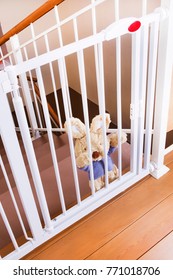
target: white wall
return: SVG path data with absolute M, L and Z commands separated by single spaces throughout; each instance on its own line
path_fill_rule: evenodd
M 22 20 L 36 9 L 46 2 L 48 1 L 46 0 L 0 0 L 0 20 L 4 33 L 8 31 Z

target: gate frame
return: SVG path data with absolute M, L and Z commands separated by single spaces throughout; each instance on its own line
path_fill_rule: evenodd
M 87 198 L 84 202 L 81 202 L 80 206 L 77 205 L 71 209 L 66 214 L 66 219 L 65 221 L 63 215 L 58 216 L 53 222 L 53 229 L 50 233 L 43 231 L 35 204 L 30 185 L 27 175 L 19 145 L 15 131 L 7 98 L 7 92 L 15 90 L 10 83 L 6 72 L 2 71 L 0 74 L 0 103 L 4 109 L 0 111 L 0 130 L 8 157 L 13 170 L 12 170 L 24 204 L 25 204 L 27 217 L 30 224 L 35 242 L 29 247 L 27 243 L 22 247 L 24 248 L 23 255 L 31 251 L 38 246 L 72 224 L 103 204 L 119 193 L 125 190 L 130 186 L 146 176 L 149 172 L 148 170 L 144 170 L 138 175 L 133 173 L 124 175 L 122 181 L 116 184 L 116 188 L 112 188 L 108 189 L 106 188 L 99 191 L 96 196 Z M 159 127 L 157 127 L 155 123 L 154 134 L 152 159 L 154 161 L 152 174 L 158 178 L 169 170 L 163 165 L 164 153 L 164 143 L 166 136 L 166 122 L 164 117 L 163 119 L 165 109 L 168 113 L 169 97 L 168 91 L 165 91 L 165 94 L 158 90 L 159 74 L 161 79 L 163 75 L 158 69 L 157 92 L 157 99 L 161 98 L 162 102 L 166 98 L 166 103 L 156 102 L 155 121 L 159 122 Z M 167 37 L 166 45 L 167 52 L 165 55 L 165 62 L 164 62 L 163 55 L 165 48 L 162 43 L 163 37 L 163 33 L 167 30 L 166 36 L 171 35 L 172 27 L 171 29 L 172 20 L 170 15 L 170 18 L 163 19 L 160 25 L 161 27 L 160 34 L 161 32 L 159 47 L 159 57 L 158 68 L 162 68 L 162 63 L 164 63 L 164 69 L 171 72 L 170 69 L 171 65 L 168 53 L 169 53 L 172 45 L 172 40 Z M 20 68 L 24 66 L 24 71 L 27 71 L 27 64 L 24 62 L 13 67 L 15 73 L 16 69 L 19 74 L 22 74 L 23 70 Z M 166 85 L 167 90 L 169 90 L 171 75 L 166 76 L 165 74 L 162 83 L 162 88 Z M 169 5 L 170 12 L 171 16 L 173 12 L 173 3 L 169 0 L 163 0 L 162 4 Z M 19 156 L 17 166 L 14 156 L 11 152 L 11 143 L 13 143 L 13 149 Z M 33 61 L 40 66 L 41 59 L 47 57 L 43 55 L 30 62 L 30 67 Z M 12 257 L 18 258 L 19 254 L 14 251 L 11 255 L 6 257 L 3 259 L 8 259 Z M 26 189 L 20 188 L 21 184 L 25 180 L 27 187 Z M 105 36 L 104 32 L 96 35 L 102 42 L 102 36 Z M 59 59 L 57 52 L 52 51 L 49 57 L 53 60 L 54 53 L 57 53 L 57 59 Z M 4 116 L 7 116 L 7 122 L 3 124 Z M 83 46 L 82 42 L 78 49 L 79 51 Z M 164 106 L 160 115 L 160 106 Z M 159 120 L 163 121 L 161 126 Z M 87 42 L 89 47 L 91 42 Z M 66 48 L 67 53 L 70 51 Z M 82 41 L 86 43 L 86 40 Z M 109 35 L 111 36 L 111 31 Z
M 0 115 L 0 133 L 2 140 L 9 162 L 14 178 L 19 195 L 30 227 L 33 238 L 34 240 L 42 236 L 43 231 L 41 223 L 35 201 L 32 191 L 28 176 L 23 158 L 19 144 L 15 129 L 14 122 L 12 118 L 11 112 L 8 101 L 7 93 L 14 90 L 10 82 L 8 75 L 5 71 L 0 71 L 0 102 L 1 106 Z
M 158 179 L 170 170 L 168 167 L 164 165 L 164 161 L 166 137 L 168 118 L 169 108 L 169 104 L 171 92 L 171 84 L 173 61 L 173 35 L 173 0 L 161 0 L 161 8 L 160 10 L 163 17 L 160 24 L 159 48 L 158 53 L 158 65 L 157 69 L 156 92 L 156 97 L 155 110 L 154 123 L 153 142 L 151 160 L 150 173 L 154 178 Z

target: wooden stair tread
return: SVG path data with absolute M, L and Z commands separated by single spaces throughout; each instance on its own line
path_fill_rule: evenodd
M 148 215 L 146 214 L 133 224 L 127 229 L 119 235 L 114 238 L 107 244 L 91 255 L 86 259 L 111 259 L 124 260 L 128 259 L 129 260 L 139 259 L 142 254 L 144 253 L 155 244 L 162 238 L 162 236 L 166 235 L 172 230 L 173 208 L 173 195 L 171 195 L 169 199 L 168 198 L 166 202 L 164 201 L 154 208 Z
M 114 259 L 131 258 L 135 259 L 141 256 L 142 251 L 146 250 L 164 234 L 165 236 L 171 229 L 173 214 L 173 196 L 172 183 L 170 179 L 173 175 L 173 170 L 172 170 L 159 180 L 157 180 L 149 176 L 148 178 L 142 181 L 136 187 L 132 188 L 124 194 L 116 199 L 102 210 L 98 211 L 96 215 L 91 215 L 91 219 L 89 218 L 84 219 L 80 226 L 75 228 L 72 230 L 59 240 L 54 240 L 53 244 L 48 244 L 44 251 L 37 250 L 29 255 L 29 259 L 101 259 L 112 258 Z M 160 231 L 156 234 L 155 231 L 153 220 L 156 221 L 158 217 Z M 138 238 L 135 234 L 136 230 L 141 228 L 141 236 Z M 147 214 L 149 210 L 152 214 L 149 224 Z M 168 206 L 163 200 L 169 196 Z M 145 247 L 145 237 L 148 237 L 149 241 Z M 173 162 L 168 167 L 173 168 Z M 160 226 L 160 219 L 163 224 L 163 226 Z M 103 245 L 108 243 L 107 247 Z M 160 202 L 162 206 L 158 206 Z M 118 237 L 122 235 L 122 239 Z M 122 246 L 119 246 L 119 241 Z M 132 250 L 133 255 L 130 254 Z
M 173 241 L 173 232 L 172 232 L 169 234 L 159 242 L 147 252 L 141 257 L 138 259 L 143 260 L 173 260 L 173 245 L 172 247 Z

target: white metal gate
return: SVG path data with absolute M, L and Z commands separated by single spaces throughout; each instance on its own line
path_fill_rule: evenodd
M 0 71 L 0 102 L 2 109 L 0 113 L 0 132 L 23 206 L 26 214 L 31 236 L 23 246 L 19 247 L 3 210 L 3 201 L 0 205 L 0 213 L 16 250 L 3 259 L 19 259 L 39 245 L 86 215 L 149 174 L 154 167 L 151 163 L 151 147 L 154 151 L 153 158 L 158 153 L 155 137 L 153 131 L 156 120 L 157 108 L 155 108 L 157 97 L 155 88 L 158 60 L 159 31 L 160 21 L 168 18 L 167 14 L 160 9 L 153 13 L 139 18 L 125 18 L 115 22 L 100 32 L 96 32 L 96 27 L 92 35 L 83 39 L 79 39 L 77 20 L 78 14 L 70 19 L 73 23 L 75 42 L 63 46 L 58 12 L 55 7 L 55 12 L 58 24 L 50 30 L 39 36 L 35 36 L 34 29 L 31 24 L 32 40 L 20 46 L 17 35 L 11 39 L 14 57 L 16 64 L 6 67 L 4 71 Z M 76 166 L 74 146 L 70 120 L 74 113 L 71 106 L 68 78 L 67 60 L 74 56 L 77 62 L 81 96 L 88 147 L 91 161 L 91 142 L 89 129 L 90 123 L 87 99 L 88 91 L 85 64 L 87 49 L 92 49 L 93 54 L 92 58 L 95 66 L 95 76 L 97 87 L 97 94 L 99 113 L 102 117 L 102 123 L 104 138 L 104 148 L 106 152 L 106 133 L 117 132 L 120 140 L 123 129 L 130 137 L 130 161 L 128 170 L 122 170 L 122 146 L 119 139 L 117 154 L 117 166 L 119 170 L 119 177 L 111 183 L 108 182 L 107 157 L 105 157 L 105 187 L 96 192 L 94 186 L 93 170 L 91 164 L 91 188 L 90 195 L 84 199 L 81 195 L 82 186 L 79 181 L 78 170 Z M 58 101 L 56 100 L 56 108 L 60 123 L 59 128 L 52 128 L 46 97 L 45 80 L 43 73 L 43 67 L 48 67 L 53 87 L 56 93 L 56 75 L 58 75 L 61 85 L 65 119 L 68 125 L 68 137 L 74 184 L 74 191 L 77 203 L 68 209 L 66 204 L 61 172 L 58 161 L 52 131 L 64 133 L 64 129 Z M 39 132 L 47 131 L 50 149 L 62 213 L 53 218 L 50 214 L 50 207 L 47 203 L 44 189 L 31 137 L 40 137 Z M 116 91 L 111 98 L 116 100 L 115 114 L 117 115 L 117 128 L 106 129 L 105 118 L 106 107 L 105 74 L 104 48 L 106 44 L 111 41 L 114 48 L 116 61 L 115 77 L 116 83 Z M 131 74 L 130 105 L 130 129 L 122 126 L 122 96 L 121 41 L 124 36 L 129 36 L 131 43 Z M 8 92 L 11 92 L 14 107 L 27 156 L 43 220 L 41 221 L 32 191 L 17 138 L 7 98 Z M 41 117 L 38 109 L 34 113 L 30 91 L 30 85 L 35 98 L 32 78 L 33 74 L 37 79 L 44 116 L 45 125 L 42 124 Z M 60 49 L 50 50 L 48 35 L 54 29 L 58 31 Z M 42 55 L 38 55 L 36 40 L 44 39 L 46 50 Z M 31 127 L 29 129 L 19 87 L 23 88 L 22 93 L 25 97 Z M 33 58 L 28 58 L 27 47 L 32 43 L 35 54 Z M 96 2 L 90 7 L 94 19 Z M 162 162 L 162 173 L 168 171 Z M 28 75 L 31 82 L 26 81 Z M 151 146 L 153 140 L 156 146 Z M 24 229 L 25 235 L 27 236 L 26 230 Z M 3 170 L 3 162 L 1 166 Z M 12 59 L 9 55 L 12 64 Z

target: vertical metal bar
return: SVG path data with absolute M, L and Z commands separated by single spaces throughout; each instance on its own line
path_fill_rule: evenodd
M 19 221 L 21 225 L 21 227 L 23 231 L 24 235 L 26 239 L 32 241 L 32 238 L 29 238 L 26 231 L 25 226 L 24 224 L 21 216 L 20 213 L 18 206 L 16 202 L 15 196 L 14 196 L 11 185 L 10 186 L 10 181 L 9 181 L 7 173 L 3 162 L 1 156 L 0 157 L 0 164 L 2 171 L 3 174 L 8 188 L 10 195 L 14 205 L 14 207 L 16 211 L 16 213 L 18 217 Z
M 63 41 L 61 28 L 59 14 L 58 10 L 58 6 L 55 6 L 54 8 L 55 16 L 58 27 L 57 30 L 58 28 L 58 35 L 59 39 L 60 47 L 63 47 Z
M 58 118 L 60 125 L 61 130 L 63 127 L 62 128 L 62 123 L 60 111 L 59 105 L 57 97 L 56 84 L 54 75 L 52 63 L 50 61 L 49 65 L 50 71 L 52 82 L 54 94 L 55 102 L 57 110 Z M 45 40 L 47 52 L 49 52 L 50 51 L 48 39 L 47 34 L 45 36 Z
M 72 110 L 70 97 L 70 93 L 68 85 L 67 73 L 66 69 L 66 65 L 65 58 L 63 58 L 63 64 L 64 72 L 66 83 L 66 92 L 68 103 L 69 111 L 71 118 L 73 115 Z
M 103 122 L 102 123 L 103 127 L 104 151 L 104 155 L 105 173 L 105 187 L 107 188 L 109 183 L 108 178 L 108 168 L 107 149 L 107 139 L 106 132 L 107 134 L 106 127 L 106 118 L 105 113 L 106 109 L 105 102 L 105 93 L 104 74 L 104 69 L 103 50 L 103 43 L 99 43 L 98 46 L 98 56 L 99 74 L 100 79 L 99 82 L 99 89 L 98 94 L 99 104 L 100 108 L 99 109 L 101 113 Z
M 96 34 L 97 32 L 96 16 L 95 4 L 95 0 L 91 0 L 92 9 L 91 13 L 92 11 L 92 22 L 93 34 Z
M 159 17 L 158 20 L 155 22 L 151 24 L 150 35 L 150 39 L 149 60 L 148 78 L 147 93 L 147 102 L 146 123 L 145 148 L 144 163 L 144 167 L 145 169 L 149 169 L 151 150 L 152 131 L 153 121 L 154 104 L 155 90 L 156 75 L 157 59 L 158 41 L 159 21 Z
M 0 47 L 0 56 L 3 58 L 4 55 L 3 54 L 2 47 Z
M 142 16 L 145 16 L 147 13 L 147 8 L 148 0 L 142 0 Z
M 115 21 L 118 21 L 120 18 L 120 11 L 119 0 L 114 0 L 115 4 L 114 2 L 115 10 Z
M 10 54 L 9 59 L 10 63 L 8 64 L 13 65 L 12 58 Z
M 30 25 L 31 33 L 33 41 L 33 44 L 35 55 L 38 56 L 37 43 L 36 45 L 35 36 L 34 25 L 31 23 Z
M 131 77 L 131 109 L 130 107 L 131 128 L 131 172 L 135 173 L 137 172 L 137 168 L 138 148 L 138 124 L 139 104 L 139 76 L 140 48 L 140 30 L 133 34 L 132 35 L 132 56 Z
M 33 94 L 35 104 L 36 108 L 36 110 L 40 126 L 41 126 L 42 129 L 43 127 L 43 125 L 41 117 L 40 112 L 38 105 L 38 103 L 35 90 L 34 87 L 34 85 L 32 77 L 31 71 L 29 71 L 29 75 L 31 83 Z M 24 48 L 24 52 L 26 59 L 27 60 L 28 60 L 28 56 L 27 51 L 25 46 Z
M 122 147 L 121 143 L 122 127 L 122 106 L 121 93 L 122 95 L 121 88 L 121 39 L 119 36 L 116 40 L 116 71 L 117 81 L 116 79 L 117 85 L 117 114 L 118 132 L 118 165 L 119 175 L 119 179 L 121 179 L 122 173 Z
M 100 88 L 99 82 L 100 84 L 99 70 L 98 53 L 98 46 L 96 45 L 94 45 L 94 53 L 95 61 L 96 75 L 97 91 L 98 93 Z M 93 34 L 94 36 L 97 32 L 97 26 L 96 15 L 95 0 L 91 0 L 92 8 L 92 24 Z M 101 109 L 101 104 L 99 104 L 99 113 L 101 114 L 100 107 Z M 98 102 L 99 103 L 99 99 Z
M 15 237 L 10 225 L 4 210 L 2 205 L 0 201 L 0 213 L 1 215 L 7 230 L 11 240 L 13 244 L 15 249 L 18 250 L 19 250 L 19 246 L 18 245 Z
M 81 198 L 79 184 L 77 169 L 76 165 L 74 148 L 73 143 L 72 128 L 71 130 L 70 114 L 68 104 L 66 89 L 67 89 L 66 80 L 66 75 L 64 67 L 64 59 L 62 58 L 63 59 L 59 59 L 58 63 L 59 67 L 60 78 L 62 91 L 63 97 L 64 106 L 66 119 L 67 123 L 68 131 L 69 143 L 71 155 L 72 164 L 73 172 L 74 177 L 76 194 L 78 206 L 81 202 Z
M 95 61 L 96 75 L 97 88 L 97 92 L 99 92 L 99 87 L 100 89 L 99 82 L 100 79 L 99 74 L 99 69 L 98 54 L 98 46 L 96 45 L 94 45 L 94 51 Z M 101 106 L 100 103 L 99 105 L 99 114 L 101 114 L 100 110 Z M 98 102 L 99 103 L 99 99 Z
M 141 28 L 141 48 L 140 46 L 141 51 L 140 74 L 139 93 L 139 139 L 138 143 L 139 147 L 138 148 L 139 152 L 138 161 L 138 173 L 140 173 L 142 169 L 143 161 L 143 155 L 144 135 L 144 128 L 145 116 L 146 100 L 147 80 L 147 73 L 148 67 L 147 69 L 148 63 L 148 46 L 149 42 L 148 41 L 149 31 L 149 27 L 150 26 L 146 25 Z
M 58 10 L 58 6 L 55 6 L 55 16 L 57 24 L 58 36 L 60 44 L 60 47 L 63 47 L 63 40 L 62 35 L 61 24 Z M 67 98 L 69 109 L 70 116 L 72 117 L 73 113 L 72 115 L 72 110 L 70 98 L 70 94 L 68 86 L 68 81 L 67 76 L 65 68 L 66 69 L 65 57 L 63 60 L 63 66 L 65 75 L 66 83 L 66 90 Z
M 35 137 L 39 136 L 39 132 L 36 129 L 38 128 L 37 123 L 37 122 L 33 106 L 29 88 L 26 76 L 25 74 L 21 74 L 19 78 L 20 78 L 21 85 L 23 94 L 23 97 L 26 105 L 28 116 L 32 130 L 33 136 Z M 14 52 L 14 56 L 16 64 L 22 62 L 23 62 L 22 54 L 21 52 L 19 40 L 17 35 L 14 35 L 14 36 L 10 38 L 12 48 Z
M 76 43 L 79 39 L 78 32 L 77 20 L 75 17 L 73 20 L 73 26 L 75 38 Z
M 50 119 L 49 114 L 47 103 L 45 90 L 42 76 L 41 69 L 39 68 L 36 69 L 36 74 L 40 91 L 41 101 L 42 101 L 43 109 L 46 125 L 51 152 L 54 168 L 57 184 L 59 194 L 60 198 L 61 205 L 63 213 L 67 212 L 66 211 L 66 209 L 64 197 L 62 186 L 59 169 L 57 160 L 54 142 L 52 134 L 52 128 Z
M 91 184 L 91 188 L 92 194 L 93 196 L 95 194 L 94 179 L 94 175 L 92 161 L 91 141 L 90 137 L 89 128 L 89 119 L 88 108 L 87 103 L 88 105 L 87 98 L 86 79 L 85 73 L 84 60 L 83 51 L 80 51 L 78 54 L 78 58 L 79 72 L 81 88 L 82 96 L 82 100 L 84 116 L 85 123 L 86 127 L 86 131 L 87 143 L 89 153 L 90 165 Z
M 92 160 L 91 142 L 90 135 L 89 130 L 90 132 L 89 125 L 89 119 L 87 95 L 86 77 L 85 70 L 84 59 L 84 55 L 83 50 L 82 50 L 77 53 L 78 66 L 80 82 L 82 98 L 83 111 L 84 115 L 84 119 L 86 127 L 86 134 L 88 150 L 90 162 L 90 166 L 91 188 L 91 192 L 93 196 L 95 194 L 94 179 L 94 174 Z M 75 37 L 75 40 L 78 41 L 78 36 L 77 19 L 75 18 L 74 17 L 73 21 Z

